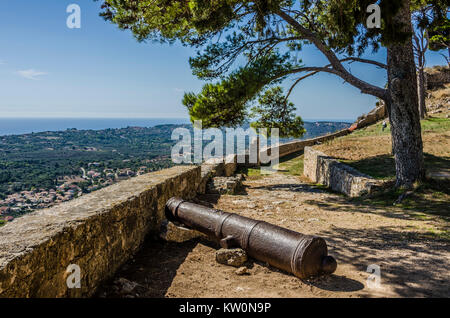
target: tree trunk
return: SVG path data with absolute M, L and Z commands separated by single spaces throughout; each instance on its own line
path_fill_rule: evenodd
M 425 101 L 426 99 L 426 82 L 424 69 L 423 67 L 419 67 L 418 72 L 418 86 L 419 110 L 420 118 L 423 119 L 427 116 L 426 105 Z
M 392 143 L 396 169 L 396 186 L 399 187 L 411 188 L 414 182 L 423 178 L 425 174 L 423 156 L 423 149 L 418 102 L 417 79 L 411 37 L 406 42 L 393 44 L 389 45 L 387 49 L 388 77 L 388 89 L 389 95 L 387 103 L 389 103 L 389 117 L 391 128 Z M 403 0 L 403 6 L 396 15 L 394 19 L 399 22 L 403 23 L 405 31 L 412 32 L 410 8 L 409 10 L 410 0 Z
M 448 48 L 448 59 L 447 60 L 449 68 L 450 66 L 450 45 Z

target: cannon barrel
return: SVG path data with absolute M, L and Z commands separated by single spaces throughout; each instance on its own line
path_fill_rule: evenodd
M 267 263 L 275 267 L 291 273 L 302 279 L 323 274 L 331 274 L 336 270 L 337 264 L 334 258 L 328 255 L 326 241 L 320 237 L 306 235 L 265 222 L 252 219 L 235 214 L 226 212 L 185 201 L 181 198 L 173 197 L 166 204 L 166 216 L 169 220 L 181 222 L 188 227 L 203 233 L 217 240 L 223 248 L 230 248 L 239 247 L 246 251 L 250 257 Z

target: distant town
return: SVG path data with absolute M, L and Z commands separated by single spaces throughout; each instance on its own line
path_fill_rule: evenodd
M 153 169 L 145 165 L 138 167 L 137 171 L 130 168 L 119 169 L 103 168 L 101 163 L 97 162 L 88 163 L 86 168 L 80 168 L 82 175 L 74 175 L 61 177 L 57 179 L 60 184 L 51 189 L 36 188 L 11 194 L 4 199 L 0 201 L 0 216 L 3 216 L 4 221 L 10 221 L 14 219 L 14 215 L 20 215 L 38 209 L 48 208 L 52 206 L 72 199 L 113 184 L 120 181 L 124 180 L 153 171 Z M 169 158 L 162 157 L 157 159 L 147 160 L 148 163 L 168 162 Z M 130 162 L 130 160 L 124 159 L 123 163 Z
M 170 150 L 175 141 L 171 141 L 171 131 L 180 125 L 162 125 L 148 128 L 142 127 L 131 127 L 119 129 L 93 130 L 85 130 L 69 129 L 65 131 L 36 133 L 20 135 L 0 136 L 0 225 L 24 214 L 36 210 L 50 207 L 135 176 L 173 166 L 170 156 Z

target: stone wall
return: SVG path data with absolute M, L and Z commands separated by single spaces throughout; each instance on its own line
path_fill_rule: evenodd
M 203 194 L 206 192 L 206 185 L 210 179 L 216 176 L 223 176 L 228 177 L 233 175 L 238 168 L 237 159 L 237 155 L 233 154 L 223 159 L 221 158 L 213 158 L 208 160 L 201 165 L 201 179 L 200 184 L 198 189 L 198 193 Z
M 375 179 L 361 173 L 355 169 L 338 161 L 334 158 L 328 156 L 321 152 L 307 146 L 304 151 L 304 175 L 309 178 L 312 182 L 322 184 L 331 188 L 332 190 L 346 194 L 347 196 L 354 197 L 369 193 L 373 190 L 373 188 L 377 183 Z
M 112 276 L 117 269 L 137 251 L 148 234 L 159 231 L 160 226 L 164 219 L 164 207 L 167 200 L 174 195 L 189 199 L 195 196 L 201 181 L 201 166 L 178 166 L 173 168 L 139 176 L 116 184 L 54 207 L 34 212 L 16 219 L 0 228 L 0 297 L 82 297 L 91 296 L 100 282 Z M 77 264 L 81 270 L 81 288 L 68 289 L 66 282 L 67 276 L 66 269 L 71 264 Z
M 351 132 L 352 131 L 356 129 L 360 129 L 376 123 L 379 121 L 388 117 L 387 109 L 385 103 L 381 100 L 378 105 L 371 111 L 367 114 L 359 117 L 355 123 L 350 127 Z
M 272 146 L 266 147 L 260 151 L 260 158 L 268 157 L 278 149 L 279 155 L 280 158 L 302 151 L 308 146 L 312 146 L 318 144 L 343 136 L 347 135 L 352 132 L 347 129 L 343 129 L 334 133 L 310 139 L 304 140 L 298 140 L 286 143 L 276 146 Z

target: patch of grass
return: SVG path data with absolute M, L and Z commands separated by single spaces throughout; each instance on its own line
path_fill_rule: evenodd
M 322 184 L 318 183 L 313 183 L 311 184 L 314 188 L 324 190 L 330 191 L 329 190 L 331 191 L 332 190 L 328 187 Z
M 299 154 L 298 152 L 297 154 L 293 154 L 280 159 L 280 164 L 278 165 L 278 169 L 281 173 L 289 175 L 299 176 L 303 175 L 304 162 L 304 158 L 303 153 Z
M 394 157 L 390 155 L 381 155 L 379 156 L 371 157 L 360 160 L 355 161 L 347 160 L 341 160 L 342 162 L 347 164 L 353 167 L 363 173 L 371 176 L 376 179 L 393 180 L 395 177 L 395 164 Z M 441 157 L 435 156 L 424 152 L 424 158 L 425 166 L 427 170 L 431 170 L 448 169 L 450 166 L 450 158 L 446 157 Z
M 425 235 L 427 238 L 441 240 L 450 240 L 450 231 L 447 229 L 442 230 L 442 229 L 439 230 L 430 228 L 430 229 L 427 230 L 427 234 L 426 232 Z
M 450 119 L 447 118 L 429 117 L 421 121 L 422 132 L 433 131 L 433 132 L 446 131 L 450 130 Z M 382 121 L 370 126 L 357 130 L 352 134 L 347 136 L 348 138 L 368 136 L 375 136 L 390 135 L 391 131 L 390 130 L 390 125 L 388 120 L 386 120 L 387 124 L 387 128 L 383 131 L 382 126 Z
M 247 171 L 247 176 L 252 177 L 261 177 L 261 173 L 260 168 L 249 168 Z
M 253 179 L 261 178 L 262 176 L 260 172 L 260 168 L 238 167 L 237 173 L 243 174 L 244 175 L 248 178 Z
M 280 161 L 277 167 L 279 173 L 288 175 L 299 176 L 303 175 L 303 158 L 304 160 L 303 152 L 299 152 L 301 153 L 296 153 L 280 158 Z M 238 173 L 241 173 L 247 176 L 248 178 L 255 179 L 263 177 L 261 174 L 260 168 L 255 168 L 243 167 L 238 169 Z
M 445 131 L 449 131 L 450 129 L 450 119 L 446 118 L 430 117 L 421 121 L 422 131 L 423 132 L 427 132 L 431 131 L 434 132 Z

